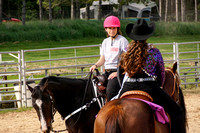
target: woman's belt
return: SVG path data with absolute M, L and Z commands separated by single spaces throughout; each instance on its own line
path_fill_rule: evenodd
M 106 72 L 110 72 L 117 71 L 117 69 L 105 69 Z
M 126 82 L 139 82 L 152 81 L 156 81 L 156 78 L 148 77 L 146 78 L 127 78 Z

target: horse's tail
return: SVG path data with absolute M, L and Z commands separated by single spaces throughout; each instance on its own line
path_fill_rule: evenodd
M 180 102 L 179 100 L 180 105 L 182 108 L 184 113 L 185 127 L 188 127 L 187 120 L 187 111 L 186 110 L 184 97 L 181 87 L 179 87 L 179 95 L 180 99 L 179 97 Z
M 122 133 L 124 130 L 124 122 L 123 124 L 124 113 L 122 107 L 119 105 L 114 105 L 109 111 L 107 115 L 107 118 L 105 128 L 105 133 Z

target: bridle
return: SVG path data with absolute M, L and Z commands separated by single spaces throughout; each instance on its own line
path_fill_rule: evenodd
M 79 112 L 80 112 L 78 117 L 76 121 L 71 127 L 73 127 L 78 121 L 80 117 L 82 109 L 83 110 L 87 110 L 87 108 L 89 108 L 91 104 L 95 103 L 96 101 L 101 109 L 102 107 L 103 106 L 99 100 L 99 98 L 103 97 L 99 95 L 98 97 L 97 92 L 97 90 L 95 85 L 93 81 L 92 80 L 94 91 L 95 96 L 94 97 L 90 102 L 85 104 L 84 106 L 82 102 L 82 104 L 82 106 L 71 113 L 64 118 L 61 118 L 66 121 L 67 120 L 72 116 L 78 113 Z M 55 106 L 55 102 L 54 102 L 52 97 L 50 96 L 51 101 L 52 105 L 52 116 L 51 125 L 54 121 L 54 116 L 57 110 L 56 109 L 54 106 Z M 92 72 L 88 72 L 90 73 L 89 80 L 87 82 L 84 95 L 83 98 L 83 100 L 81 101 L 84 101 L 88 87 L 89 87 L 89 83 L 91 80 L 91 78 Z M 55 130 L 52 128 L 51 127 L 51 131 L 55 133 L 62 132 L 69 130 L 68 128 L 67 128 L 63 130 Z
M 179 83 L 179 79 L 177 73 L 175 73 L 170 69 L 164 69 L 170 72 L 173 76 L 174 78 L 173 77 L 174 81 L 173 88 L 171 95 L 170 93 L 171 98 L 174 94 L 177 87 L 178 88 L 178 92 L 177 99 L 176 103 L 179 103 L 179 84 L 175 82 L 178 80 Z

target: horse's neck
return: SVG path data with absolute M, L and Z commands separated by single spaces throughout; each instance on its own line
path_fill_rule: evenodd
M 89 102 L 89 100 L 92 100 L 93 96 L 92 88 L 92 84 L 90 81 L 88 88 L 86 88 L 87 82 L 87 80 L 76 79 L 78 80 L 73 80 L 76 87 L 77 88 L 71 88 L 68 86 L 65 88 L 60 89 L 55 89 L 54 92 L 54 100 L 56 105 L 55 106 L 58 111 L 61 115 L 63 117 L 64 117 L 69 114 L 76 110 L 82 106 L 86 104 L 86 103 L 87 102 Z M 84 101 L 86 101 L 86 102 L 83 102 Z M 79 86 L 81 87 L 78 87 Z

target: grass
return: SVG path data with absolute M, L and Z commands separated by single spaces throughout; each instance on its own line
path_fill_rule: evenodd
M 101 38 L 105 37 L 105 31 L 103 27 L 103 21 L 94 21 L 78 20 L 63 19 L 59 20 L 53 20 L 52 24 L 47 21 L 28 21 L 25 26 L 21 25 L 21 23 L 3 23 L 0 27 L 0 42 L 14 42 L 18 41 L 23 42 L 27 40 L 30 41 L 58 41 L 78 39 L 91 38 Z M 156 29 L 154 35 L 154 37 L 174 36 L 191 35 L 200 35 L 200 23 L 188 22 L 172 22 L 168 23 L 157 21 L 159 22 L 155 22 L 156 24 Z M 134 23 L 134 21 L 126 20 L 121 20 L 121 30 L 125 36 L 125 29 L 127 24 L 130 23 Z
M 59 47 L 79 46 L 87 45 L 91 45 L 100 44 L 103 40 L 105 38 L 85 38 L 81 39 L 64 40 L 60 41 L 22 41 L 10 42 L 6 42 L 0 43 L 0 50 L 1 52 L 6 51 L 12 51 L 32 49 L 52 48 Z M 147 41 L 150 43 L 165 43 L 182 42 L 187 42 L 200 41 L 200 35 L 184 35 L 180 36 L 166 36 L 152 37 Z M 130 41 L 130 40 L 128 37 L 127 39 Z

